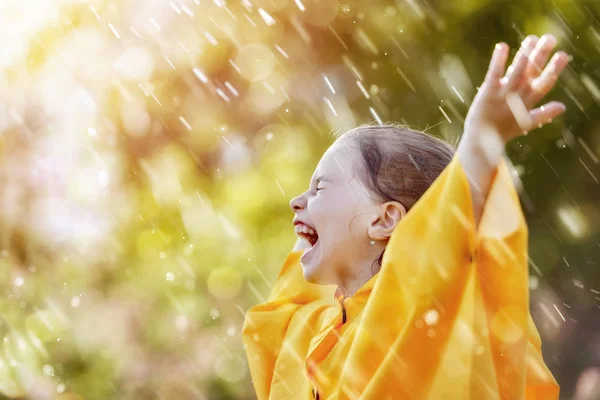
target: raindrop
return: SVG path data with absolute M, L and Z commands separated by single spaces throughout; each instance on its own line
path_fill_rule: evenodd
M 77 308 L 80 304 L 80 300 L 81 300 L 79 296 L 74 296 L 71 301 L 70 303 L 73 308 Z
M 120 35 L 119 34 L 112 24 L 110 23 L 108 23 L 109 28 L 110 28 L 113 33 L 117 38 L 118 39 L 120 39 Z
M 529 289 L 533 291 L 534 290 L 536 290 L 539 286 L 539 281 L 537 276 L 531 275 L 529 278 Z
M 424 317 L 424 320 L 427 325 L 434 325 L 437 323 L 439 318 L 439 314 L 436 310 L 432 309 L 427 312 Z

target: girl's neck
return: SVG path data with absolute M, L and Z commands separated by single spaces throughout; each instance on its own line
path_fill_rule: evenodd
M 343 296 L 345 298 L 351 297 L 362 287 L 374 276 L 369 268 L 366 268 L 362 270 L 355 276 L 348 276 L 344 278 L 340 279 L 343 283 L 337 287 L 335 297 Z

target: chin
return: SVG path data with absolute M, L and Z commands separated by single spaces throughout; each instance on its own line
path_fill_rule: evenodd
M 304 263 L 300 262 L 303 270 L 303 276 L 306 281 L 310 283 L 322 285 L 327 285 L 326 276 L 323 275 L 324 271 L 324 266 L 320 259 L 314 260 L 314 259 Z
M 306 269 L 304 269 L 303 275 L 305 280 L 310 283 L 316 284 L 320 284 L 319 283 L 309 272 L 308 274 Z
M 312 283 L 319 284 L 317 275 L 315 269 L 316 266 L 311 266 L 301 263 L 303 270 L 303 276 L 306 281 L 310 283 Z

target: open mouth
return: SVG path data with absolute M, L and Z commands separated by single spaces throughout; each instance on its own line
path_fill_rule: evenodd
M 315 229 L 301 223 L 295 226 L 295 232 L 297 236 L 305 239 L 310 243 L 312 247 L 314 247 L 318 240 L 318 235 Z

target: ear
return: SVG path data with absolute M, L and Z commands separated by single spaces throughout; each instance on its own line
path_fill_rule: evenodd
M 401 203 L 394 201 L 384 203 L 379 206 L 375 216 L 371 220 L 368 227 L 368 234 L 371 240 L 385 240 L 389 239 L 395 227 L 406 214 L 407 212 L 405 207 Z

